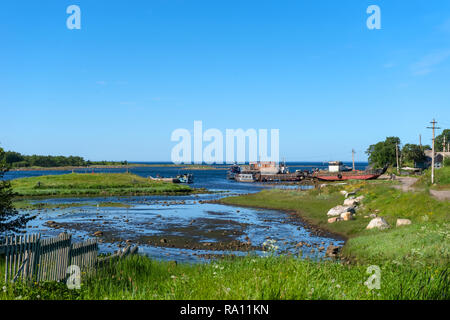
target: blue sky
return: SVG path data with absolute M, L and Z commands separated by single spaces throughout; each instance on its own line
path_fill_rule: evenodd
M 450 2 L 446 0 L 421 1 L 415 0 L 379 1 L 348 0 L 286 1 L 194 1 L 161 0 L 141 1 L 17 1 L 2 2 L 0 14 L 0 109 L 1 113 L 0 146 L 27 154 L 79 155 L 92 160 L 168 161 L 174 142 L 169 141 L 172 131 L 178 128 L 193 129 L 193 120 L 202 120 L 204 128 L 280 129 L 280 157 L 293 161 L 350 160 L 352 147 L 357 151 L 356 160 L 367 160 L 364 152 L 369 145 L 392 135 L 399 136 L 403 143 L 417 143 L 421 133 L 423 143 L 430 143 L 431 131 L 425 128 L 434 117 L 442 127 L 450 127 Z M 381 8 L 382 30 L 368 30 L 366 8 L 373 3 Z M 73 3 L 81 7 L 81 30 L 68 30 L 66 8 Z

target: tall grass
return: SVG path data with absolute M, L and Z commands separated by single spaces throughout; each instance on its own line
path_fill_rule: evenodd
M 416 184 L 416 186 L 421 187 L 432 187 L 438 189 L 450 189 L 450 166 L 444 166 L 444 167 L 437 169 L 435 169 L 435 184 L 433 187 L 431 184 L 431 169 L 427 169 L 422 176 L 421 176 Z
M 82 282 L 82 288 L 78 290 L 68 290 L 64 284 L 42 284 L 29 287 L 20 285 L 8 286 L 4 292 L 0 291 L 0 299 L 86 299 L 92 300 L 115 299 L 289 299 L 443 299 L 449 299 L 449 286 L 448 271 L 445 267 L 423 268 L 414 268 L 389 264 L 381 266 L 381 288 L 370 290 L 364 283 L 370 275 L 367 271 L 367 265 L 350 266 L 330 261 L 318 263 L 291 257 L 250 257 L 194 265 L 155 261 L 143 256 L 135 256 L 99 270 L 95 276 L 86 277 Z

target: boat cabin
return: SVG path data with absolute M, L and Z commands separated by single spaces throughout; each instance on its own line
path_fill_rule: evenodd
M 340 161 L 330 161 L 332 162 L 328 162 L 328 171 L 331 172 L 338 172 L 345 171 L 345 167 L 343 163 Z

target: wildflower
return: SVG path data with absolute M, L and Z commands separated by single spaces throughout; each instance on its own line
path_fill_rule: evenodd
M 6 288 L 7 290 L 6 286 L 3 286 L 2 288 L 3 292 L 6 292 Z
M 174 275 L 171 276 L 172 279 L 176 279 L 177 277 Z
M 337 283 L 336 288 L 340 288 L 342 287 L 338 284 Z

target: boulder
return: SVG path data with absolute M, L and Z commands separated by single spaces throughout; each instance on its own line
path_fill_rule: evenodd
M 336 257 L 338 255 L 340 248 L 338 246 L 330 245 L 329 245 L 326 251 L 326 253 L 325 255 L 329 257 Z
M 333 217 L 328 219 L 328 223 L 333 223 L 341 220 L 341 218 L 339 217 Z
M 352 220 L 353 218 L 353 214 L 350 212 L 345 212 L 341 214 L 340 217 L 342 220 L 347 221 Z
M 353 196 L 357 193 L 353 192 L 347 192 L 347 195 L 346 193 L 345 198 L 348 198 Z
M 411 220 L 407 219 L 397 219 L 396 224 L 397 227 L 406 225 L 410 225 L 412 223 Z
M 335 216 L 339 216 L 343 213 L 347 212 L 351 212 L 354 213 L 355 209 L 353 206 L 347 206 L 339 205 L 337 206 L 332 208 L 328 211 L 327 215 L 332 217 Z
M 347 198 L 346 200 L 345 198 L 343 205 L 346 206 L 355 206 L 359 204 L 359 201 L 357 199 L 353 198 Z
M 385 219 L 381 217 L 378 217 L 371 220 L 366 228 L 367 229 L 372 229 L 376 228 L 381 229 L 385 229 L 390 228 L 390 226 L 386 221 Z

